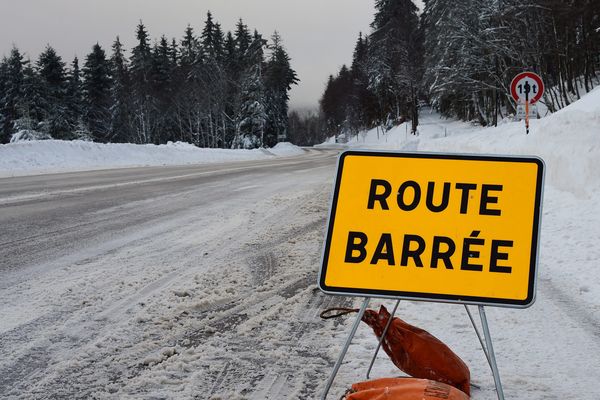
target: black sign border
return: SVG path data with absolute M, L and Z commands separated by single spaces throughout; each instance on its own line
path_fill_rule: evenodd
M 385 298 L 450 303 L 519 308 L 528 308 L 535 302 L 537 281 L 537 265 L 539 249 L 539 240 L 545 172 L 545 163 L 540 157 L 530 156 L 480 155 L 472 154 L 414 152 L 396 152 L 353 150 L 348 150 L 341 153 L 339 157 L 327 228 L 318 280 L 319 289 L 326 294 L 352 296 Z M 330 245 L 334 224 L 342 173 L 345 159 L 349 156 L 389 157 L 405 158 L 455 160 L 534 163 L 538 167 L 537 172 L 535 202 L 529 277 L 527 297 L 523 300 L 503 299 L 485 297 L 452 295 L 382 290 L 330 287 L 325 284 L 325 280 L 330 250 Z

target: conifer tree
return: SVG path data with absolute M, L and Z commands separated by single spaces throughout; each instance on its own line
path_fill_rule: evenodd
M 112 46 L 112 53 L 110 62 L 112 81 L 110 92 L 111 96 L 110 118 L 110 142 L 127 142 L 135 140 L 132 130 L 132 114 L 131 81 L 128 66 L 123 47 L 118 35 Z
M 272 42 L 270 49 L 271 53 L 265 68 L 265 87 L 267 98 L 267 110 L 268 118 L 265 139 L 265 145 L 272 146 L 276 144 L 279 138 L 285 139 L 287 137 L 289 92 L 292 86 L 299 82 L 296 72 L 291 67 L 290 62 L 290 58 L 283 46 L 281 38 L 276 30 L 271 38 Z
M 136 137 L 136 142 L 143 143 L 151 143 L 155 142 L 154 132 L 155 128 L 156 116 L 154 101 L 152 94 L 152 85 L 151 81 L 152 67 L 152 50 L 149 43 L 149 37 L 146 29 L 142 22 L 137 25 L 136 33 L 137 45 L 132 49 L 132 53 L 130 65 L 132 93 L 133 97 L 132 101 L 134 112 L 134 133 Z
M 379 112 L 380 122 L 392 119 L 398 120 L 401 116 L 408 116 L 413 118 L 413 122 L 416 115 L 417 99 L 417 88 L 419 77 L 420 44 L 419 45 L 417 8 L 411 0 L 377 0 L 375 5 L 376 9 L 375 18 L 371 25 L 373 31 L 370 36 L 369 79 L 371 89 L 379 98 Z M 413 132 L 417 130 L 413 123 Z
M 111 99 L 111 93 L 110 64 L 106 57 L 105 52 L 98 43 L 92 47 L 92 52 L 87 56 L 83 71 L 84 107 L 84 120 L 90 133 L 95 141 L 106 142 L 110 137 L 110 127 L 111 117 L 110 113 Z
M 236 147 L 251 148 L 262 147 L 264 144 L 264 137 L 267 120 L 267 113 L 265 91 L 263 74 L 264 52 L 265 40 L 255 31 L 252 42 L 245 52 L 247 56 L 245 61 L 248 65 L 242 78 L 240 107 L 237 118 L 237 140 Z
M 37 62 L 37 68 L 43 87 L 46 108 L 43 123 L 45 132 L 58 139 L 67 139 L 70 135 L 71 127 L 67 118 L 66 95 L 66 79 L 65 64 L 52 47 L 48 45 L 45 50 L 41 53 Z
M 4 94 L 9 83 L 8 78 L 8 60 L 4 56 L 0 62 L 0 144 L 8 142 L 9 138 L 7 134 L 5 136 L 3 127 L 5 122 L 4 108 L 2 103 L 3 97 L 3 92 Z
M 83 118 L 83 113 L 84 109 L 83 104 L 83 91 L 78 57 L 74 57 L 70 70 L 67 75 L 66 104 L 66 117 L 72 133 L 69 137 L 76 138 L 80 138 L 81 134 L 87 130 Z
M 50 131 L 48 111 L 50 109 L 48 97 L 47 95 L 48 91 L 46 83 L 33 67 L 28 59 L 23 66 L 23 79 L 21 89 L 21 95 L 17 105 L 19 117 L 14 123 L 14 127 L 16 131 L 23 130 L 28 130 L 39 131 L 44 133 L 50 135 Z
M 20 117 L 17 106 L 22 99 L 23 71 L 24 62 L 23 57 L 19 50 L 13 46 L 9 58 L 6 60 L 5 73 L 6 78 L 3 91 L 0 95 L 0 111 L 2 115 L 1 126 L 0 126 L 2 138 L 2 142 L 8 142 L 13 132 L 13 122 Z
M 158 44 L 154 46 L 152 54 L 151 75 L 151 90 L 153 101 L 152 106 L 161 111 L 154 116 L 154 141 L 156 144 L 164 142 L 173 138 L 170 125 L 171 119 L 171 110 L 173 91 L 172 78 L 173 76 L 174 66 L 171 61 L 169 42 L 163 34 Z

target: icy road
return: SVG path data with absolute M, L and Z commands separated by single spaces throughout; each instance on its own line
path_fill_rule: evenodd
M 347 323 L 318 320 L 319 311 L 330 306 L 350 305 L 355 301 L 322 295 L 315 287 L 337 153 L 333 151 L 311 149 L 303 156 L 202 166 L 127 169 L 0 179 L 0 399 L 124 399 L 317 399 L 349 328 Z M 507 399 L 600 399 L 600 328 L 597 308 L 583 305 L 550 269 L 542 265 L 536 305 L 528 310 L 488 309 L 488 316 Z M 473 400 L 495 400 L 492 377 L 462 306 L 403 302 L 398 314 L 446 341 L 470 366 L 474 382 L 481 387 L 473 392 Z M 337 400 L 351 382 L 362 380 L 376 343 L 371 332 L 362 325 L 329 397 Z M 577 226 L 567 225 L 578 218 L 599 219 L 581 207 L 566 215 L 561 212 L 573 199 L 552 190 L 546 200 L 542 240 L 556 234 L 577 237 Z M 392 376 L 400 373 L 381 355 L 373 375 Z M 572 258 L 566 251 L 548 249 L 545 264 L 556 264 Z

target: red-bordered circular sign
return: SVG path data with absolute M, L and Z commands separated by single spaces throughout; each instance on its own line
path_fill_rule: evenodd
M 535 103 L 542 97 L 545 88 L 542 80 L 539 75 L 532 72 L 522 72 L 513 79 L 511 83 L 511 94 L 517 103 L 524 103 L 527 101 L 531 104 Z

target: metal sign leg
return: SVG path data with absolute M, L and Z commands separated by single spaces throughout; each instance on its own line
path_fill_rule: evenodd
M 484 306 L 478 306 L 486 344 L 488 361 L 489 361 L 492 371 L 495 383 L 497 394 L 499 400 L 504 400 L 504 395 L 499 373 L 494 352 L 493 347 L 492 341 L 487 320 L 485 312 Z
M 390 317 L 379 340 L 377 347 L 373 356 L 366 374 L 366 378 L 370 380 L 370 374 L 375 361 L 382 344 L 385 337 L 389 328 L 394 317 L 400 302 L 400 300 L 397 300 Z
M 471 322 L 477 336 L 481 345 L 483 351 L 485 355 L 489 365 L 491 368 L 491 361 L 488 354 L 487 350 L 487 346 L 485 342 L 485 339 L 482 337 L 480 332 L 476 324 L 473 316 L 470 310 L 466 304 L 464 306 Z
M 347 339 L 340 355 L 335 365 L 331 375 L 328 380 L 326 387 L 322 396 L 320 400 L 325 400 L 342 363 L 345 357 L 347 351 L 362 319 L 362 318 L 369 303 L 369 298 L 365 298 L 359 311 L 356 319 L 352 327 L 352 329 Z

